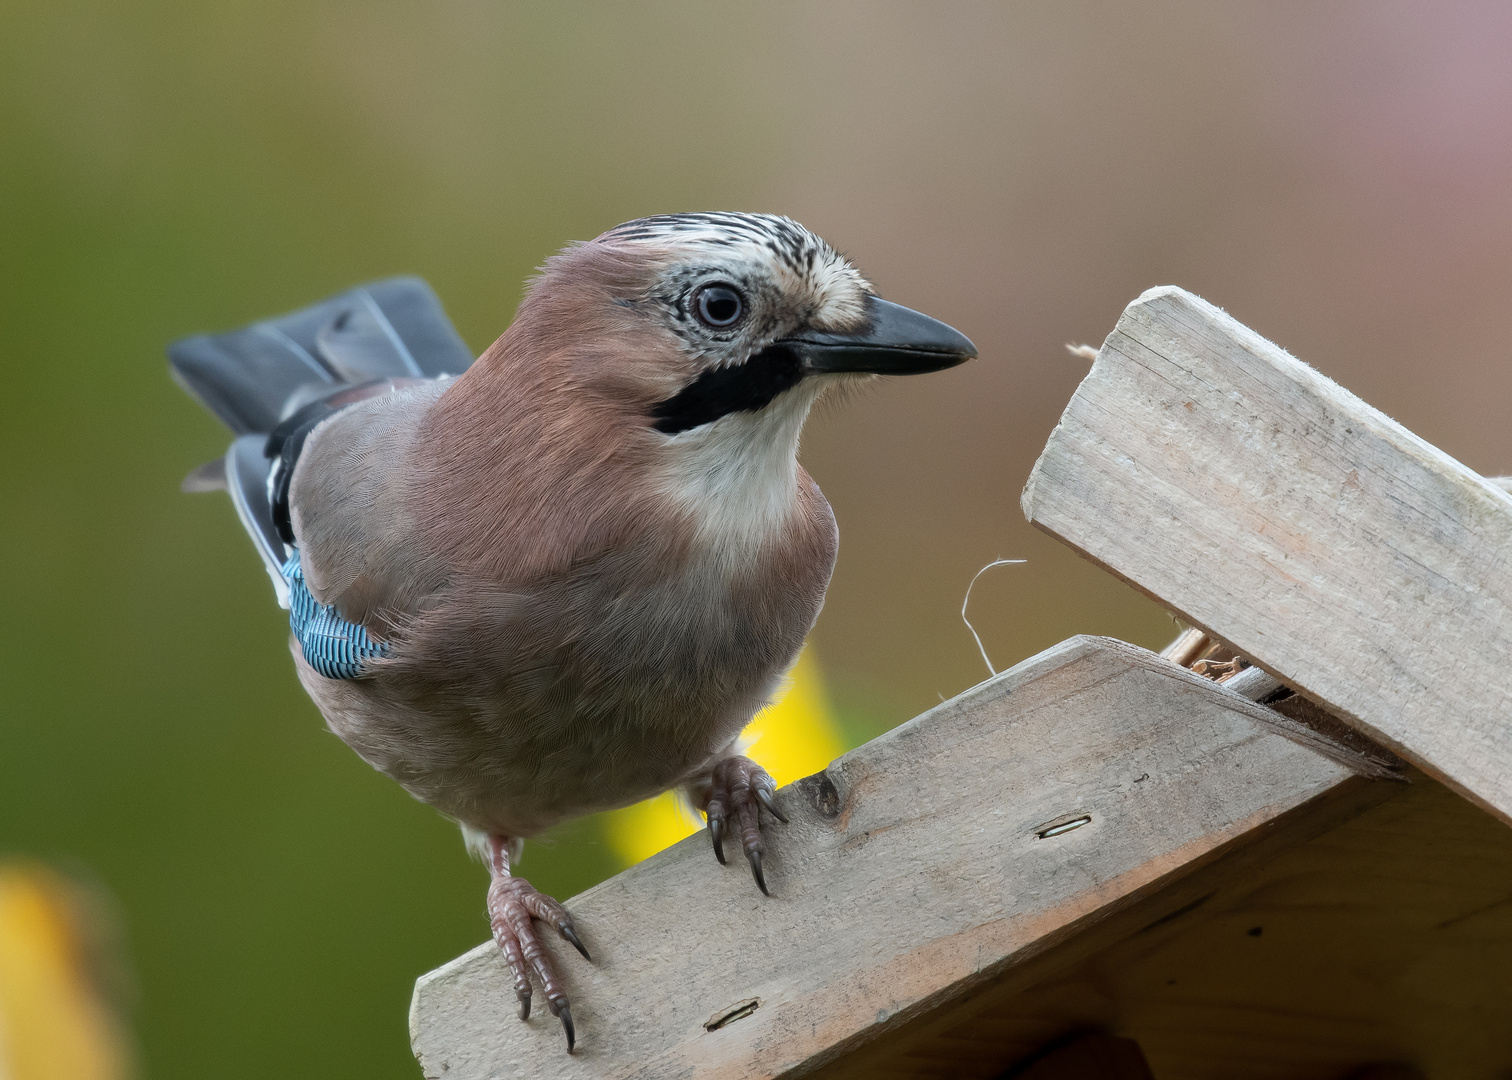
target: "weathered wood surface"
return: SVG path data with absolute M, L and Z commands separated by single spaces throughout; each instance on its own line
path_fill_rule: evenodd
M 1455 789 L 1512 823 L 1512 667 L 1503 662 L 1512 645 L 1512 497 L 1210 304 L 1177 288 L 1152 289 L 1128 307 L 1050 438 L 1022 496 L 1030 521 L 1083 552 Z
M 1071 1034 L 1096 1029 L 1135 1039 L 1158 1080 L 1349 1080 L 1374 1063 L 1381 1078 L 1423 1076 L 1441 1080 L 1506 1080 L 1512 1073 L 1512 829 L 1419 772 L 1411 784 L 1352 782 L 1284 820 L 1279 837 L 1264 838 L 1202 868 L 1040 954 L 985 989 L 883 1037 L 816 1074 L 812 1080 L 997 1080 Z
M 1266 710 L 1143 650 L 1107 639 L 1073 638 L 910 722 L 778 793 L 792 824 L 771 829 L 767 876 L 775 897 L 760 897 L 742 867 L 719 868 L 700 834 L 573 899 L 570 906 L 596 962 L 591 967 L 557 946 L 579 1032 L 578 1053 L 566 1056 L 557 1024 L 543 1011 L 526 1024 L 516 1020 L 507 967 L 489 943 L 418 980 L 411 1015 L 412 1042 L 427 1077 L 757 1077 L 805 1074 L 999 978 L 1034 955 L 1260 832 L 1265 824 L 1355 782 L 1349 769 L 1275 733 Z M 756 1010 L 711 1032 L 706 1022 L 753 998 Z M 1041 839 L 1047 828 L 1084 819 L 1080 827 Z

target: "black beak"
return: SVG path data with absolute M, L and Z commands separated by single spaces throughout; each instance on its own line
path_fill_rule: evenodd
M 913 310 L 872 296 L 867 296 L 867 325 L 853 333 L 806 332 L 774 343 L 789 348 L 801 358 L 806 373 L 828 373 L 847 372 L 898 375 L 932 372 L 952 367 L 977 356 L 977 349 L 967 337 L 948 325 Z

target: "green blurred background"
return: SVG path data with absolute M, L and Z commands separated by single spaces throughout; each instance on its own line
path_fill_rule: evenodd
M 1174 282 L 1201 293 L 1484 473 L 1512 471 L 1506 428 L 1512 265 L 1512 9 L 1497 3 L 787 4 L 191 3 L 57 1 L 0 5 L 0 604 L 0 851 L 80 867 L 117 899 L 138 991 L 132 1018 L 143 1073 L 155 1077 L 416 1077 L 403 1019 L 414 977 L 484 939 L 482 870 L 467 861 L 454 828 L 369 769 L 325 731 L 290 671 L 284 618 L 224 498 L 180 496 L 178 479 L 224 446 L 224 431 L 168 380 L 162 350 L 168 340 L 292 308 L 367 278 L 407 271 L 427 277 L 476 351 L 505 329 L 531 269 L 562 244 L 647 213 L 724 207 L 789 213 L 849 252 L 888 297 L 947 319 L 977 340 L 981 361 L 939 376 L 884 384 L 811 422 L 803 458 L 834 504 L 842 531 L 840 566 L 814 642 L 847 738 L 858 742 L 971 685 L 986 673 L 957 612 L 970 575 L 995 556 L 1030 560 L 983 577 L 973 596 L 974 620 L 1000 669 L 1074 632 L 1109 633 L 1158 648 L 1174 631 L 1163 611 L 1023 524 L 1017 497 L 1036 454 L 1086 367 L 1062 343 L 1102 340 L 1125 303 L 1149 286 Z M 529 848 L 525 869 L 543 890 L 568 897 L 615 868 L 592 820 Z

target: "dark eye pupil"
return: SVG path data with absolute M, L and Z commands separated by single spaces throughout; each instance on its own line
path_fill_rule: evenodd
M 700 291 L 697 301 L 697 309 L 701 320 L 711 326 L 722 327 L 731 325 L 740 317 L 743 307 L 741 297 L 733 289 L 723 286 L 709 286 Z

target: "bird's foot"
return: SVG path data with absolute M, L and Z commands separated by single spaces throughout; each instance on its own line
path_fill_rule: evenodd
M 539 892 L 525 879 L 509 875 L 508 838 L 489 835 L 486 850 L 492 879 L 487 900 L 493 938 L 504 954 L 512 971 L 521 1021 L 529 1018 L 532 1000 L 532 975 L 542 985 L 551 1013 L 562 1022 L 570 1054 L 575 1044 L 575 1031 L 567 997 L 555 972 L 552 960 L 538 935 L 533 918 L 551 926 L 586 959 L 592 960 L 578 936 L 572 918 L 558 901 Z
M 757 763 L 742 755 L 722 759 L 712 768 L 705 812 L 715 854 L 721 864 L 725 863 L 723 840 L 728 829 L 736 827 L 756 883 L 764 894 L 770 895 L 763 876 L 762 857 L 764 849 L 760 826 L 760 809 L 764 808 L 784 824 L 788 820 L 777 807 L 775 800 L 776 785 L 771 776 Z

